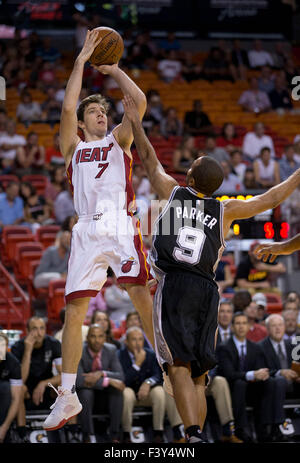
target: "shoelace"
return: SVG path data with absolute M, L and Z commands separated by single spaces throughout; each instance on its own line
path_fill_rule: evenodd
M 58 396 L 53 404 L 53 405 L 50 406 L 50 409 L 53 409 L 58 401 L 58 400 L 63 394 L 63 390 L 59 389 L 61 388 L 56 389 L 51 383 L 48 383 L 48 386 L 52 388 L 57 393 L 57 397 Z

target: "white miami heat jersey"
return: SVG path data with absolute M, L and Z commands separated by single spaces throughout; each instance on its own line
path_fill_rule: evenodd
M 120 147 L 112 133 L 101 139 L 89 142 L 80 141 L 76 148 L 69 166 L 67 170 L 69 181 L 72 187 L 75 211 L 80 216 L 102 213 L 109 211 L 112 205 L 119 210 L 128 211 L 128 207 L 134 204 L 134 195 L 132 185 L 132 161 L 128 155 Z

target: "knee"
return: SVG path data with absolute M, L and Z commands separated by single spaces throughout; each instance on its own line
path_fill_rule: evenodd
M 135 394 L 132 388 L 126 387 L 123 391 L 123 400 L 124 404 L 128 405 L 129 404 L 134 404 L 134 403 L 136 399 Z
M 75 300 L 70 303 L 67 304 L 65 318 L 65 324 L 72 325 L 82 324 L 85 318 L 86 312 L 88 307 L 88 303 L 89 299 L 87 298 L 83 298 L 85 299 L 79 299 Z
M 155 386 L 151 391 L 151 398 L 153 403 L 156 402 L 160 404 L 160 406 L 165 406 L 165 392 L 162 386 Z
M 212 381 L 213 386 L 219 389 L 224 389 L 229 387 L 226 378 L 221 376 L 215 376 Z

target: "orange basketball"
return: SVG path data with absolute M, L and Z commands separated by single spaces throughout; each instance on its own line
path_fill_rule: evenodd
M 114 64 L 118 62 L 122 56 L 124 49 L 124 43 L 122 38 L 118 32 L 111 28 L 107 27 L 99 27 L 93 30 L 98 30 L 98 36 L 103 38 L 100 43 L 95 49 L 89 60 L 92 64 L 97 65 L 101 65 L 105 64 L 109 65 Z

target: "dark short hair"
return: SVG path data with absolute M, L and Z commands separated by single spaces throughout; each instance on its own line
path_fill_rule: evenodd
M 26 325 L 27 330 L 29 331 L 31 321 L 34 320 L 42 320 L 46 326 L 46 323 L 44 319 L 42 318 L 44 317 L 37 316 L 35 315 L 31 317 L 27 320 Z
M 195 184 L 195 189 L 200 192 L 207 196 L 211 196 L 221 185 L 223 181 L 224 177 L 224 173 L 222 168 L 220 164 L 213 158 L 206 155 L 200 156 L 200 162 L 194 161 L 191 168 L 191 177 L 194 178 Z
M 134 312 L 129 312 L 126 317 L 126 324 L 130 318 L 134 315 L 137 316 L 135 315 L 139 316 L 139 313 L 136 311 L 132 311 Z
M 235 312 L 232 319 L 232 324 L 236 323 L 235 322 L 235 320 L 237 317 L 241 317 L 242 316 L 246 318 L 248 322 L 248 316 L 244 313 L 240 311 L 239 312 Z
M 77 110 L 77 116 L 78 120 L 84 122 L 84 112 L 86 107 L 92 103 L 96 103 L 102 105 L 107 113 L 109 109 L 109 104 L 105 98 L 100 94 L 94 94 L 85 98 L 81 101 Z
M 235 309 L 237 309 L 237 312 L 244 309 L 246 307 L 251 303 L 252 299 L 251 295 L 249 291 L 245 289 L 241 289 L 236 291 L 232 299 L 232 303 L 233 303 Z
M 229 305 L 233 312 L 233 307 L 234 309 L 232 302 L 226 298 L 222 298 L 220 301 L 219 306 L 224 305 Z
M 269 147 L 265 146 L 266 147 L 262 147 L 260 150 L 260 155 L 262 155 L 265 150 L 266 152 L 266 150 L 270 152 L 271 152 L 271 149 Z

